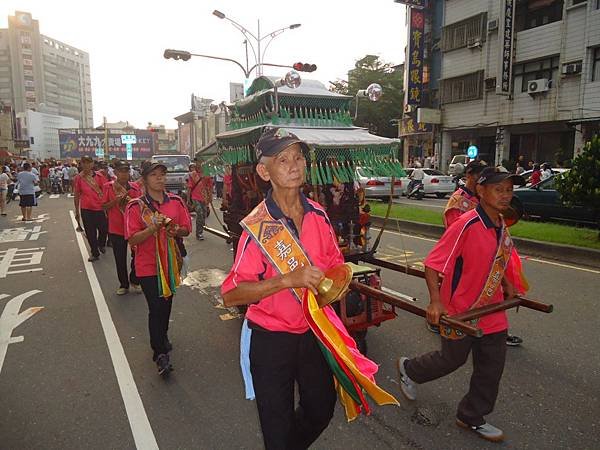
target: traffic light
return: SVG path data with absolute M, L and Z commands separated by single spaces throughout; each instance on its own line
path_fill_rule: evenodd
M 313 72 L 317 70 L 317 66 L 315 64 L 311 64 L 299 62 L 298 62 L 294 64 L 293 65 L 293 69 L 297 71 L 304 72 Z
M 187 51 L 168 49 L 166 49 L 163 55 L 165 59 L 170 59 L 188 61 L 191 57 L 191 53 Z

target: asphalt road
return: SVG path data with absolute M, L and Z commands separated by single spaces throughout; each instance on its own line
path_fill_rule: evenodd
M 48 449 L 197 448 L 208 449 L 261 448 L 262 443 L 255 405 L 245 399 L 238 361 L 240 317 L 219 305 L 219 286 L 233 259 L 229 245 L 210 234 L 205 241 L 187 240 L 191 273 L 175 297 L 170 332 L 175 370 L 167 381 L 158 377 L 151 357 L 147 328 L 147 308 L 142 294 L 115 295 L 118 286 L 111 249 L 95 264 L 86 263 L 70 214 L 72 199 L 43 197 L 34 212 L 40 222 L 22 224 L 15 204 L 9 205 L 9 216 L 0 219 L 0 418 L 0 449 Z M 400 399 L 401 407 L 375 407 L 372 415 L 348 424 L 339 405 L 330 426 L 313 447 L 317 449 L 382 448 L 458 449 L 463 448 L 596 448 L 600 427 L 600 354 L 597 349 L 600 318 L 596 308 L 600 271 L 525 258 L 524 267 L 533 288 L 529 296 L 555 305 L 555 313 L 547 315 L 523 309 L 510 312 L 511 331 L 526 340 L 521 348 L 510 348 L 496 410 L 488 419 L 507 433 L 505 444 L 489 444 L 454 426 L 454 409 L 468 386 L 469 364 L 445 378 L 419 387 L 419 400 L 410 403 L 399 395 L 395 362 L 400 355 L 415 355 L 436 349 L 439 338 L 425 330 L 423 319 L 400 310 L 396 319 L 368 331 L 369 356 L 380 365 L 377 382 Z M 430 240 L 386 231 L 378 255 L 386 259 L 419 263 L 434 243 Z M 426 290 L 423 280 L 383 270 L 382 275 L 385 287 L 418 299 L 418 303 L 425 306 Z

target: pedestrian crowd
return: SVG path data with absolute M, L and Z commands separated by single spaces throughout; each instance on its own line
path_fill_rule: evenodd
M 272 186 L 265 199 L 240 223 L 242 230 L 233 265 L 221 288 L 224 305 L 247 307 L 240 338 L 240 360 L 247 397 L 255 399 L 266 449 L 307 449 L 329 425 L 337 399 L 347 387 L 334 382 L 349 376 L 333 369 L 349 370 L 327 346 L 327 330 L 342 325 L 325 306 L 322 329 L 307 313 L 307 298 L 317 294 L 327 271 L 344 263 L 336 235 L 324 207 L 303 194 L 307 144 L 290 133 L 271 129 L 264 132 L 256 146 L 257 175 Z M 85 156 L 77 162 L 42 166 L 26 161 L 3 171 L 0 188 L 7 190 L 10 183 L 18 183 L 24 221 L 31 220 L 31 209 L 36 203 L 36 186 L 53 192 L 53 177 L 60 180 L 61 192 L 73 192 L 75 219 L 84 232 L 89 246 L 89 264 L 99 260 L 111 245 L 119 284 L 116 295 L 144 292 L 148 308 L 148 325 L 152 358 L 160 375 L 167 375 L 172 369 L 171 354 L 173 347 L 168 335 L 173 298 L 182 279 L 187 250 L 183 239 L 194 231 L 190 211 L 195 213 L 195 238 L 201 242 L 214 191 L 227 204 L 232 185 L 231 171 L 215 179 L 204 174 L 200 160 L 190 165 L 185 199 L 166 190 L 167 167 L 159 162 L 145 161 L 140 168 L 139 179 L 128 161 L 117 161 L 110 165 Z M 430 300 L 426 316 L 431 330 L 440 334 L 440 349 L 414 357 L 402 356 L 397 361 L 401 393 L 410 401 L 416 400 L 418 385 L 441 378 L 460 368 L 472 354 L 473 369 L 468 390 L 456 409 L 456 424 L 490 441 L 503 441 L 504 432 L 485 419 L 494 409 L 505 362 L 507 345 L 520 345 L 522 339 L 509 335 L 506 311 L 493 312 L 476 320 L 484 336 L 475 338 L 439 324 L 442 316 L 462 314 L 476 307 L 497 304 L 524 291 L 520 263 L 502 213 L 511 207 L 513 185 L 525 183 L 521 176 L 500 167 L 487 167 L 475 160 L 466 166 L 466 184 L 452 195 L 444 212 L 445 233 L 424 261 L 426 279 Z M 362 370 L 371 370 L 362 382 L 373 383 L 377 365 L 359 353 L 350 336 L 340 338 L 353 360 L 363 362 Z M 414 161 L 417 168 L 432 161 Z

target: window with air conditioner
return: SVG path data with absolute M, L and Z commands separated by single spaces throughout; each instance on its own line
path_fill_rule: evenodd
M 440 80 L 440 104 L 446 104 L 481 99 L 483 95 L 484 86 L 483 71 L 479 71 L 457 77 Z
M 513 86 L 517 89 L 520 87 L 521 92 L 528 92 L 529 83 L 534 80 L 542 79 L 546 79 L 550 81 L 554 80 L 558 77 L 559 59 L 558 55 L 551 57 L 539 60 L 521 63 L 513 66 Z
M 487 13 L 485 12 L 445 26 L 442 33 L 441 48 L 444 52 L 471 46 L 479 46 L 486 40 L 487 28 Z

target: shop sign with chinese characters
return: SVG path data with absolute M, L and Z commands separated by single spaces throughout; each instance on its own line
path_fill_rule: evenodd
M 512 75 L 513 49 L 514 19 L 515 0 L 505 0 L 504 5 L 504 9 L 503 32 L 500 37 L 502 49 L 500 75 L 500 82 L 498 85 L 498 94 L 508 95 L 511 93 Z

